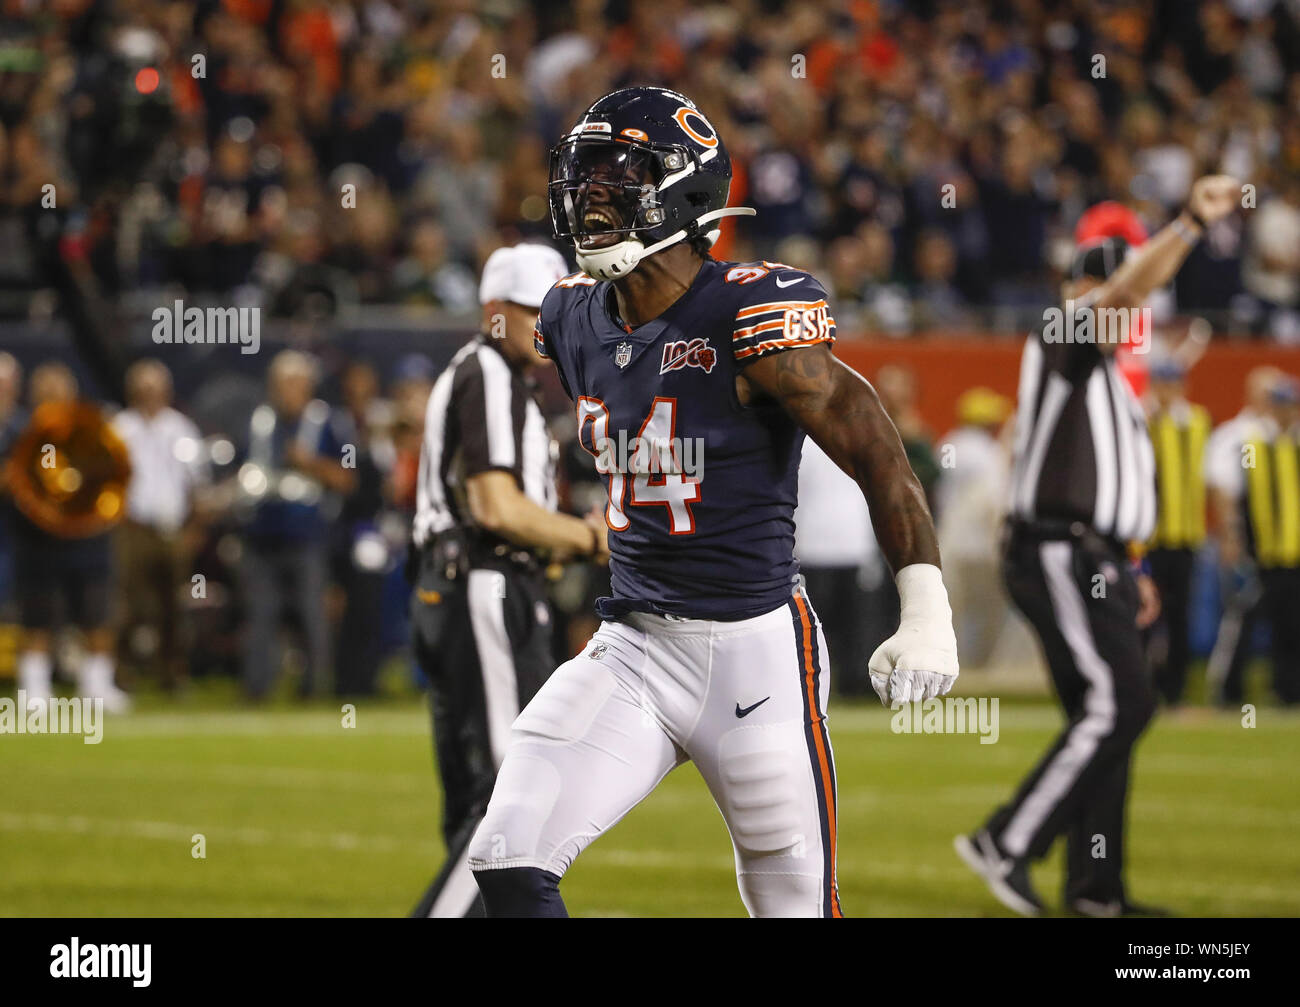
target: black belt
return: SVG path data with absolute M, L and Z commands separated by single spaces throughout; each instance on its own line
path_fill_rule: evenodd
M 434 565 L 442 568 L 447 579 L 457 579 L 473 568 L 486 567 L 513 568 L 530 574 L 541 574 L 545 569 L 545 564 L 534 552 L 501 542 L 493 542 L 476 530 L 456 528 L 437 535 L 426 545 L 425 550 Z
M 503 544 L 497 544 L 488 548 L 485 543 L 481 543 L 471 549 L 471 565 L 492 565 L 503 562 L 529 573 L 540 573 L 545 569 L 545 565 L 538 556 L 530 551 Z
M 1033 542 L 1058 541 L 1075 541 L 1086 546 L 1112 552 L 1123 558 L 1127 558 L 1128 550 L 1126 544 L 1118 538 L 1100 533 L 1084 522 L 1055 519 L 1040 519 L 1028 520 L 1016 518 L 1007 518 L 1006 531 L 1009 536 Z

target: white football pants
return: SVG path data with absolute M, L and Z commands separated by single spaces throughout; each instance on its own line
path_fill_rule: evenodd
M 750 916 L 841 916 L 835 875 L 836 807 L 834 766 L 825 714 L 829 690 L 829 668 L 821 626 L 801 590 L 787 604 L 754 619 L 724 622 L 632 614 L 623 622 L 604 622 L 579 656 L 561 665 L 517 718 L 487 813 L 469 846 L 469 864 L 475 870 L 534 867 L 562 876 L 581 851 L 646 797 L 671 769 L 689 759 L 698 767 L 722 813 L 732 838 L 740 893 Z

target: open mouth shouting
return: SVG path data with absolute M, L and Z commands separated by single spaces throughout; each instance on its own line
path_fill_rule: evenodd
M 586 206 L 582 220 L 583 236 L 581 242 L 583 247 L 590 248 L 608 247 L 622 238 L 617 232 L 625 226 L 619 215 L 612 206 L 606 204 Z

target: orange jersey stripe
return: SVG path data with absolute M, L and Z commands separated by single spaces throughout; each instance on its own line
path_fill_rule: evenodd
M 792 347 L 806 347 L 834 341 L 830 335 L 813 339 L 800 339 L 768 340 L 751 347 L 734 352 L 734 359 L 742 359 L 751 355 L 775 348 Z
M 741 309 L 736 316 L 737 320 L 778 311 L 793 310 L 812 310 L 828 306 L 826 301 L 822 299 L 817 301 L 789 302 L 772 302 L 765 304 L 754 305 Z
M 762 332 L 777 329 L 783 329 L 785 325 L 785 320 L 782 318 L 760 323 L 743 329 L 736 329 L 733 334 L 733 341 L 743 339 Z
M 832 867 L 832 916 L 839 918 L 843 916 L 838 897 L 836 872 L 837 864 L 837 828 L 834 786 L 832 782 L 829 758 L 821 727 L 823 719 L 819 711 L 815 680 L 815 667 L 812 650 L 812 628 L 807 608 L 803 598 L 796 594 L 794 598 L 801 619 L 803 638 L 805 685 L 812 717 L 813 733 L 826 802 L 830 841 L 830 852 Z

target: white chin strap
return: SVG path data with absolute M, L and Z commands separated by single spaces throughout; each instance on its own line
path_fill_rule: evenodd
M 683 240 L 688 234 L 684 228 L 647 248 L 637 237 L 631 237 L 608 247 L 585 251 L 580 244 L 575 244 L 576 258 L 582 269 L 589 275 L 600 280 L 615 280 L 625 276 L 635 269 L 641 260 Z M 751 207 L 733 207 L 709 212 L 697 218 L 695 222 L 696 226 L 728 216 L 754 216 L 757 212 Z M 704 233 L 711 247 L 716 241 L 721 233 L 716 227 Z

